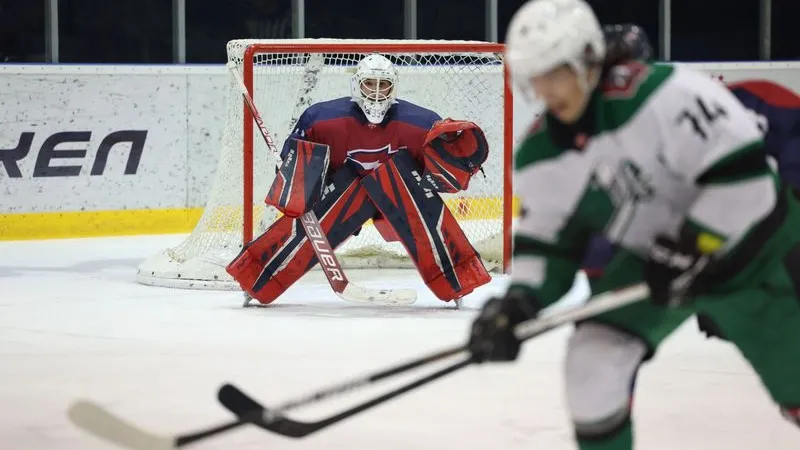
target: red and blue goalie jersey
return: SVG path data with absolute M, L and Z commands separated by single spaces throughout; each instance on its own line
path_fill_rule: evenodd
M 299 119 L 295 129 L 285 142 L 281 154 L 282 158 L 287 154 L 291 139 L 300 139 L 328 145 L 330 149 L 330 168 L 335 171 L 346 164 L 354 168 L 361 174 L 371 171 L 396 151 L 410 151 L 416 160 L 423 166 L 422 148 L 427 133 L 436 121 L 441 120 L 440 116 L 435 112 L 406 101 L 398 100 L 387 113 L 382 123 L 377 125 L 369 122 L 357 104 L 348 97 L 340 98 L 315 104 L 306 109 Z

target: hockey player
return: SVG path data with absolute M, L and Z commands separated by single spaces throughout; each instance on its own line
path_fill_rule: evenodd
M 481 259 L 440 197 L 439 192 L 457 192 L 467 188 L 470 179 L 480 168 L 488 156 L 488 145 L 482 130 L 473 122 L 444 120 L 435 112 L 397 98 L 399 78 L 395 66 L 384 56 L 371 54 L 360 61 L 351 79 L 351 96 L 314 104 L 304 111 L 280 152 L 283 163 L 265 200 L 284 214 L 259 237 L 247 244 L 227 269 L 246 293 L 263 304 L 269 304 L 317 263 L 317 256 L 297 217 L 310 210 L 314 211 L 331 245 L 335 248 L 359 231 L 366 220 L 373 219 L 377 230 L 388 240 L 398 240 L 405 246 L 427 285 L 440 299 L 447 301 L 459 299 L 490 279 Z
M 766 133 L 764 151 L 776 162 L 781 179 L 796 189 L 800 189 L 800 97 L 790 89 L 768 80 L 743 80 L 727 86 L 743 105 L 753 113 L 762 131 Z M 631 24 L 619 24 L 604 27 L 604 31 L 609 59 L 620 61 L 631 59 L 650 61 L 654 55 L 649 39 L 641 27 Z M 598 277 L 613 256 L 614 245 L 601 236 L 593 239 L 584 260 L 583 269 L 591 278 Z M 709 337 L 725 338 L 722 332 L 708 315 L 700 314 L 697 318 L 699 328 Z
M 745 80 L 729 84 L 728 87 L 744 106 L 752 112 L 762 130 L 766 133 L 764 150 L 776 162 L 781 179 L 796 189 L 800 189 L 800 97 L 790 89 L 768 80 Z M 647 35 L 641 27 L 633 24 L 618 24 L 604 26 L 608 59 L 619 61 L 632 59 L 649 62 L 653 57 L 653 50 Z M 614 246 L 604 238 L 600 237 L 592 240 L 583 268 L 590 278 L 598 277 L 613 255 Z M 706 323 L 703 328 L 711 325 Z
M 647 299 L 577 324 L 568 342 L 565 366 L 567 402 L 580 450 L 629 450 L 634 448 L 630 413 L 634 382 L 640 365 L 654 356 L 660 343 L 690 316 L 699 312 L 710 316 L 747 359 L 786 418 L 800 427 L 800 204 L 795 193 L 783 187 L 765 160 L 762 135 L 751 115 L 725 87 L 704 74 L 682 66 L 607 61 L 603 32 L 585 0 L 532 0 L 517 11 L 508 28 L 506 59 L 514 83 L 523 91 L 544 101 L 547 112 L 517 151 L 515 166 L 518 193 L 525 211 L 515 232 L 512 283 L 503 297 L 489 299 L 473 323 L 469 346 L 476 361 L 509 361 L 517 358 L 520 347 L 512 328 L 562 297 L 570 288 L 592 234 L 601 233 L 620 248 L 594 287 L 596 294 L 643 281 L 651 292 Z
M 727 86 L 746 108 L 753 112 L 760 127 L 765 133 L 765 152 L 776 161 L 781 179 L 800 190 L 800 96 L 791 89 L 769 80 L 759 79 L 751 79 L 731 83 Z M 653 50 L 647 35 L 641 27 L 633 24 L 620 24 L 603 27 L 610 58 L 618 60 L 634 59 L 644 61 L 651 61 L 653 57 Z

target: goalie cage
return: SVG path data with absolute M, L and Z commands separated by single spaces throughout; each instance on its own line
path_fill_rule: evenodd
M 483 172 L 474 176 L 467 191 L 443 196 L 446 203 L 483 259 L 489 271 L 508 273 L 510 267 L 512 215 L 512 153 L 513 137 L 512 94 L 505 71 L 502 44 L 467 41 L 299 39 L 289 40 L 234 40 L 227 43 L 228 60 L 241 68 L 245 83 L 277 145 L 281 145 L 294 126 L 300 114 L 313 103 L 349 95 L 350 77 L 360 59 L 371 53 L 383 54 L 395 63 L 399 72 L 398 97 L 435 111 L 443 117 L 475 121 L 485 132 L 491 150 Z M 277 216 L 274 209 L 265 205 L 263 200 L 274 176 L 275 159 L 262 140 L 254 135 L 252 116 L 243 103 L 233 77 L 229 75 L 227 94 L 227 115 L 216 175 L 201 218 L 192 232 L 181 244 L 165 250 L 140 264 L 136 280 L 145 285 L 193 289 L 238 290 L 239 286 L 225 271 L 225 267 L 240 251 L 243 243 L 262 233 Z M 385 242 L 369 221 L 359 235 L 351 238 L 336 250 L 344 268 L 415 268 L 400 242 Z

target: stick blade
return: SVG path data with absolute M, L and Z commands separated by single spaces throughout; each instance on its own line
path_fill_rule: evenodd
M 378 304 L 396 306 L 407 306 L 415 303 L 417 299 L 417 294 L 415 290 L 411 289 L 372 289 L 363 287 L 349 282 L 342 291 L 337 293 L 340 297 L 349 302 L 367 304 Z
M 69 408 L 67 415 L 70 421 L 76 426 L 89 433 L 125 448 L 136 450 L 169 450 L 177 448 L 175 440 L 171 438 L 163 437 L 148 433 L 130 424 L 115 416 L 99 405 L 85 401 L 78 401 Z
M 315 424 L 295 421 L 280 415 L 273 417 L 269 410 L 236 387 L 230 384 L 225 384 L 218 390 L 218 400 L 223 406 L 242 420 L 247 420 L 251 423 L 261 428 L 286 437 L 295 438 L 301 438 L 316 431 Z

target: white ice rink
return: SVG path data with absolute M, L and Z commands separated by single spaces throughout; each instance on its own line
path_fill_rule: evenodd
M 231 380 L 267 404 L 274 404 L 332 383 L 463 341 L 475 309 L 490 292 L 503 290 L 503 278 L 464 301 L 473 309 L 457 311 L 445 307 L 431 296 L 414 272 L 354 273 L 352 278 L 369 285 L 416 287 L 421 300 L 410 308 L 354 307 L 334 297 L 319 274 L 311 274 L 272 307 L 242 309 L 240 293 L 173 290 L 137 285 L 133 280 L 138 262 L 169 245 L 179 242 L 184 236 L 148 237 L 0 243 L 0 450 L 64 449 L 87 450 L 115 448 L 73 427 L 64 416 L 70 402 L 81 397 L 94 400 L 140 425 L 168 434 L 195 430 L 232 417 L 214 399 L 220 383 Z M 561 365 L 567 328 L 528 342 L 518 363 L 469 368 L 303 440 L 290 440 L 249 427 L 196 444 L 196 449 L 459 450 L 558 450 L 574 448 L 562 398 Z M 672 337 L 640 375 L 635 407 L 638 450 L 795 450 L 800 448 L 800 432 L 781 419 L 750 369 L 730 345 L 702 339 L 689 322 Z M 314 418 L 343 404 L 335 401 L 328 406 L 297 411 L 297 418 Z

